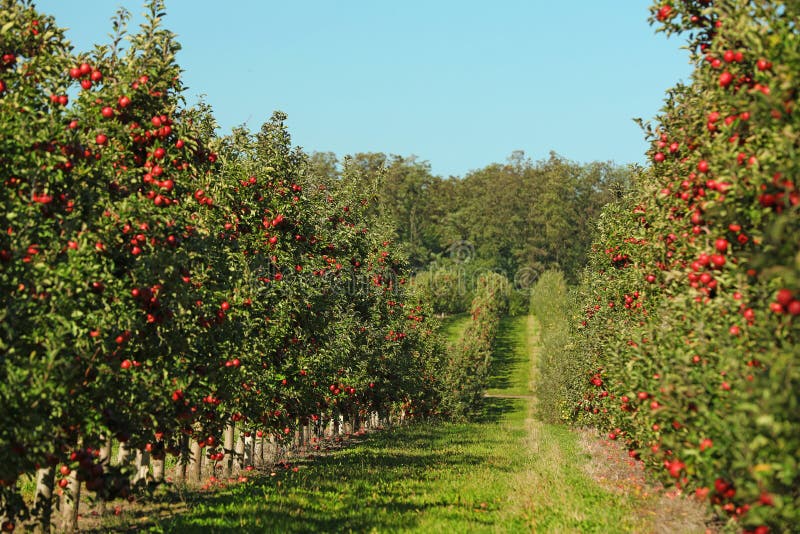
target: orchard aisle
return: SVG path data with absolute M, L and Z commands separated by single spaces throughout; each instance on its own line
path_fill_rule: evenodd
M 382 532 L 405 531 L 436 532 L 642 532 L 651 530 L 635 512 L 638 503 L 631 497 L 604 490 L 583 471 L 590 457 L 579 446 L 579 436 L 565 428 L 540 423 L 533 417 L 534 401 L 531 386 L 535 381 L 536 323 L 532 316 L 502 319 L 484 413 L 477 421 L 461 424 L 413 425 L 370 434 L 358 444 L 315 459 L 295 463 L 299 470 L 285 469 L 240 486 L 205 495 L 189 506 L 189 512 L 150 527 L 155 532 Z M 459 328 L 450 328 L 451 335 L 457 335 Z

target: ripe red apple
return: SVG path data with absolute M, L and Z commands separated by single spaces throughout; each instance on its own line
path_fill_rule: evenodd
M 792 302 L 793 298 L 793 294 L 791 290 L 784 288 L 778 291 L 776 297 L 776 301 L 784 307 L 786 307 Z
M 679 478 L 682 470 L 686 467 L 684 463 L 676 459 L 676 460 L 668 463 L 667 468 L 670 474 L 674 478 Z

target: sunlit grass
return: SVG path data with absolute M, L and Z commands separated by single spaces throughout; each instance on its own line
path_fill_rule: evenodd
M 491 395 L 514 395 L 525 396 L 531 394 L 531 370 L 530 355 L 534 349 L 533 344 L 535 333 L 535 324 L 530 316 L 518 316 L 516 317 L 505 317 L 501 320 L 497 335 L 488 385 L 487 393 Z
M 466 313 L 451 315 L 442 319 L 441 326 L 441 331 L 445 338 L 450 343 L 454 343 L 462 337 L 464 331 L 470 320 L 470 315 Z
M 544 424 L 533 418 L 532 399 L 526 398 L 487 398 L 483 415 L 478 420 L 460 424 L 415 424 L 369 434 L 359 443 L 318 458 L 297 462 L 298 471 L 280 468 L 274 475 L 265 472 L 247 483 L 215 492 L 192 496 L 189 513 L 150 526 L 152 532 L 350 532 L 637 532 L 653 530 L 636 515 L 637 502 L 633 497 L 610 492 L 596 483 L 582 468 L 591 458 L 579 444 L 577 435 L 564 427 Z M 535 324 L 526 317 L 503 319 L 492 389 L 496 394 L 529 395 L 528 383 Z M 459 320 L 448 323 L 451 335 L 458 328 Z

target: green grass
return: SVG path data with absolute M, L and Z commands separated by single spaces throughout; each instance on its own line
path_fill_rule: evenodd
M 534 325 L 530 316 L 515 316 L 501 319 L 496 339 L 489 379 L 487 393 L 491 395 L 519 395 L 523 396 L 531 394 L 531 370 L 530 355 L 534 349 L 533 345 Z
M 470 320 L 470 316 L 469 313 L 462 313 L 449 316 L 442 319 L 441 331 L 445 338 L 450 343 L 454 343 L 461 338 Z
M 196 504 L 189 514 L 176 518 L 168 524 L 153 528 L 154 532 L 209 532 L 254 529 L 259 532 L 390 532 L 416 530 L 425 532 L 458 531 L 491 531 L 494 525 L 505 524 L 525 529 L 521 518 L 506 520 L 504 516 L 509 492 L 510 474 L 524 468 L 525 456 L 516 454 L 513 438 L 522 438 L 519 402 L 494 398 L 490 411 L 495 420 L 474 424 L 425 426 L 416 425 L 373 434 L 359 444 L 310 463 L 301 463 L 299 473 L 283 470 L 275 477 L 263 477 L 251 483 L 205 496 L 204 502 Z
M 298 462 L 299 472 L 279 468 L 273 477 L 267 472 L 246 483 L 210 493 L 191 495 L 187 513 L 164 520 L 150 519 L 150 532 L 410 532 L 640 532 L 653 530 L 637 518 L 635 498 L 605 490 L 587 475 L 582 466 L 591 460 L 578 443 L 578 436 L 565 427 L 544 424 L 534 418 L 533 398 L 488 398 L 481 418 L 466 424 L 417 424 L 369 434 L 358 443 L 317 458 Z M 535 323 L 527 317 L 503 319 L 491 383 L 496 394 L 528 395 Z M 449 334 L 457 332 L 461 319 L 447 324 Z

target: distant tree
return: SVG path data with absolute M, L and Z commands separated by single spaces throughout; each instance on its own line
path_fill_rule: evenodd
M 452 260 L 471 263 L 467 269 L 471 272 L 499 271 L 518 284 L 532 281 L 538 274 L 549 268 L 562 269 L 568 282 L 574 282 L 585 260 L 596 218 L 605 204 L 620 198 L 629 187 L 632 169 L 608 162 L 576 163 L 551 151 L 547 159 L 534 162 L 521 151 L 514 151 L 504 164 L 493 163 L 467 174 L 464 178 L 452 177 L 445 179 L 433 175 L 429 163 L 412 156 L 405 157 L 380 153 L 358 153 L 346 158 L 347 165 L 358 172 L 351 173 L 366 187 L 375 187 L 377 198 L 373 209 L 393 226 L 396 237 L 408 249 L 412 268 L 417 271 Z M 323 183 L 334 184 L 341 179 L 338 160 L 333 153 L 314 153 L 309 160 L 312 174 Z
M 312 152 L 308 157 L 308 163 L 311 173 L 318 182 L 330 187 L 340 178 L 339 162 L 337 156 L 332 152 Z

